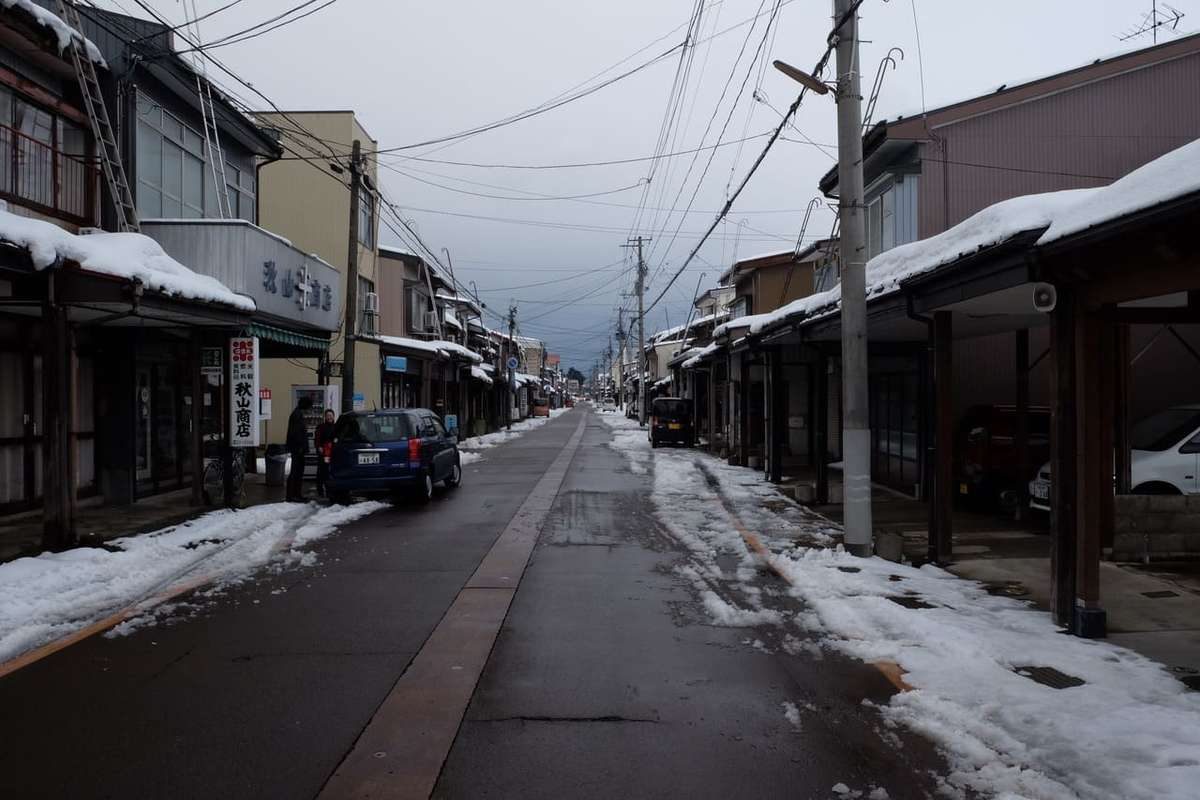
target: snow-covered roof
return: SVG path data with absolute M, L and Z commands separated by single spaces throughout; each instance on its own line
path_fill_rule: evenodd
M 77 236 L 50 223 L 16 215 L 0 209 L 0 238 L 27 250 L 36 269 L 43 270 L 63 261 L 74 262 L 87 271 L 141 282 L 148 289 L 165 295 L 223 304 L 247 311 L 254 311 L 257 307 L 251 298 L 235 293 L 215 278 L 197 273 L 170 257 L 154 239 L 138 233 L 97 233 Z
M 428 353 L 435 356 L 445 356 L 443 349 L 439 347 L 437 342 L 406 337 L 401 337 L 386 335 L 375 335 L 375 339 L 385 344 Z
M 483 360 L 481 355 L 455 342 L 443 340 L 436 340 L 431 343 L 444 350 L 447 355 L 457 356 L 465 359 L 475 364 L 480 364 Z
M 1046 244 L 1138 211 L 1200 191 L 1200 138 L 1164 155 L 1129 173 L 1108 186 L 1093 190 L 1085 197 L 1057 215 L 1038 241 L 1039 245 Z
M 74 38 L 82 41 L 88 56 L 91 61 L 101 66 L 107 66 L 98 47 L 80 32 L 67 24 L 61 17 L 47 9 L 38 5 L 31 0 L 0 0 L 0 7 L 7 9 L 18 8 L 31 16 L 41 25 L 48 28 L 56 35 L 60 54 L 64 54 Z
M 698 365 L 706 358 L 714 354 L 720 349 L 720 345 L 714 342 L 696 351 L 695 355 L 683 362 L 681 366 L 685 369 L 691 369 Z
M 484 368 L 473 364 L 470 369 L 471 377 L 485 383 L 486 384 L 491 385 L 493 382 L 492 378 L 488 375 Z
M 443 316 L 443 321 L 447 324 L 461 331 L 463 327 L 461 323 L 452 309 L 448 307 L 444 309 Z
M 387 253 L 415 258 L 421 258 L 418 255 L 402 247 L 383 245 L 379 245 L 378 250 L 383 253 Z M 4 2 L 4 0 L 0 0 L 0 2 Z
M 871 259 L 866 266 L 866 294 L 868 299 L 883 296 L 897 291 L 902 281 L 945 265 L 989 247 L 1000 244 L 1019 234 L 1044 228 L 1067 209 L 1091 196 L 1099 189 L 1077 189 L 1016 197 L 995 204 L 982 210 L 950 229 L 932 237 L 893 248 Z M 713 336 L 719 336 L 733 329 L 748 328 L 753 335 L 770 326 L 791 318 L 807 316 L 826 309 L 831 310 L 840 304 L 840 285 L 829 290 L 801 298 L 770 312 L 736 318 L 716 328 Z

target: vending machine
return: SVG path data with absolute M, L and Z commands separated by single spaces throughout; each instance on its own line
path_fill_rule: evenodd
M 290 413 L 295 408 L 302 397 L 308 397 L 311 401 L 311 407 L 305 412 L 306 440 L 305 474 L 316 474 L 317 458 L 313 437 L 317 426 L 322 420 L 326 409 L 332 409 L 339 417 L 341 412 L 340 385 L 292 385 Z

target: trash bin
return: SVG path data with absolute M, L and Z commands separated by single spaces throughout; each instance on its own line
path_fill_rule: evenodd
M 282 486 L 285 482 L 285 468 L 288 455 L 284 446 L 277 444 L 267 445 L 265 461 L 266 465 L 266 486 Z

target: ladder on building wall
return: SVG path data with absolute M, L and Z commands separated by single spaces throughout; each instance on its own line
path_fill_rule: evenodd
M 203 134 L 210 171 L 213 177 L 218 215 L 222 219 L 229 219 L 235 216 L 229 194 L 223 152 L 212 95 L 211 84 L 207 79 L 204 55 L 197 49 L 192 49 L 192 58 L 204 130 Z M 184 1 L 185 24 L 194 31 L 194 48 L 200 48 L 199 14 L 194 0 L 192 0 L 192 21 L 185 20 L 188 14 L 188 3 Z
M 73 3 L 68 0 L 59 0 L 58 5 L 60 15 L 67 25 L 79 34 L 79 38 L 72 37 L 69 49 L 104 175 L 115 208 L 117 229 L 124 232 L 129 231 L 136 232 L 140 229 L 136 208 L 121 157 L 119 145 L 110 120 L 97 77 L 94 64 L 87 47 L 79 15 Z

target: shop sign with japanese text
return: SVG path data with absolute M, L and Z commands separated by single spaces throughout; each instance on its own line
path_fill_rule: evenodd
M 259 353 L 257 337 L 235 337 L 230 340 L 230 447 L 253 447 L 259 444 Z

